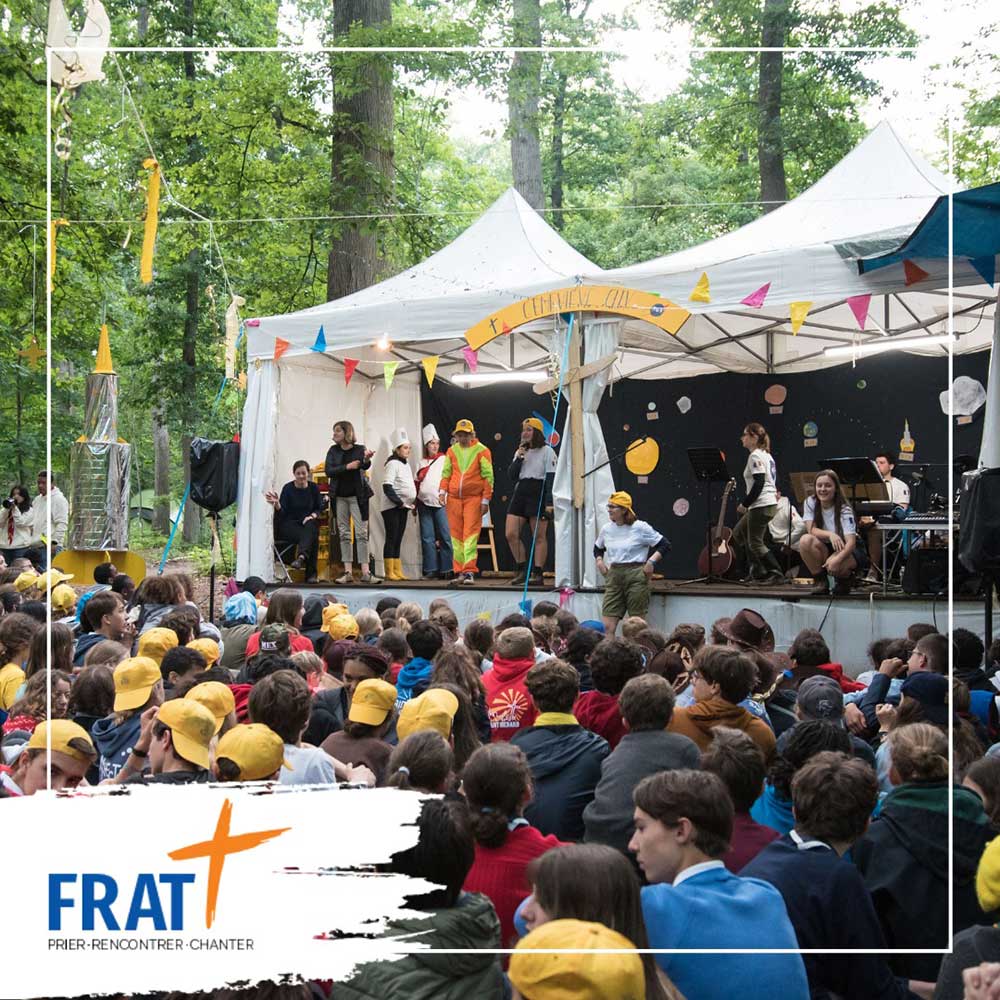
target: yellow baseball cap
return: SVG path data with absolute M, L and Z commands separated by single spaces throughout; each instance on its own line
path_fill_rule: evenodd
M 139 708 L 147 702 L 153 687 L 161 680 L 160 668 L 156 661 L 148 656 L 137 656 L 122 661 L 114 670 L 115 699 L 113 709 L 117 712 Z
M 475 434 L 474 426 L 471 420 L 465 419 L 458 420 L 452 433 L 467 432 L 471 434 Z
M 979 902 L 984 911 L 989 912 L 1000 907 L 1000 837 L 996 837 L 987 845 L 980 858 L 976 876 L 976 889 Z
M 359 683 L 353 696 L 348 716 L 349 721 L 378 726 L 382 724 L 392 710 L 397 697 L 397 690 L 392 684 L 380 679 L 367 679 Z
M 155 661 L 158 669 L 164 657 L 169 650 L 178 646 L 179 642 L 177 635 L 173 630 L 159 627 L 154 627 L 140 635 L 138 643 L 137 656 L 150 658 Z
M 35 727 L 26 746 L 27 749 L 46 749 L 49 729 L 51 732 L 52 751 L 63 753 L 80 762 L 90 763 L 97 758 L 97 752 L 88 733 L 79 725 L 67 719 L 57 719 L 42 722 Z
M 355 638 L 359 636 L 359 628 L 355 618 L 349 613 L 335 614 L 327 620 L 324 615 L 323 630 L 327 632 L 332 640 L 337 640 L 347 638 Z
M 406 702 L 401 711 L 397 726 L 398 737 L 401 742 L 413 733 L 428 730 L 438 732 L 446 741 L 450 738 L 454 719 L 459 707 L 458 699 L 452 692 L 439 688 L 430 688 L 421 695 Z
M 215 733 L 217 734 L 228 715 L 235 711 L 235 699 L 232 691 L 226 684 L 216 681 L 207 681 L 193 687 L 183 696 L 199 703 L 210 710 L 215 721 Z
M 207 637 L 193 639 L 189 642 L 187 648 L 196 650 L 202 654 L 206 662 L 206 669 L 214 665 L 220 658 L 220 650 L 219 645 L 215 640 Z
M 38 585 L 39 575 L 32 571 L 24 571 L 14 580 L 14 586 L 17 591 L 22 593 Z
M 634 949 L 635 945 L 621 934 L 598 923 L 566 919 L 547 921 L 520 940 L 510 962 L 509 978 L 519 993 L 534 1000 L 576 1000 L 582 996 L 590 1000 L 644 1000 L 646 995 L 645 976 L 641 957 L 637 954 L 602 954 L 596 949 Z M 542 953 L 540 949 L 572 949 L 572 953 Z
M 50 568 L 38 576 L 35 585 L 44 591 L 48 591 L 58 585 L 74 579 L 74 575 L 64 574 L 56 568 Z
M 216 748 L 216 761 L 224 758 L 230 760 L 239 768 L 241 781 L 257 781 L 270 777 L 281 767 L 294 770 L 284 757 L 284 745 L 282 739 L 267 726 L 259 723 L 237 725 L 221 737 Z
M 537 418 L 531 417 L 533 418 L 527 418 L 524 422 L 524 426 L 529 426 L 544 434 L 544 427 L 541 421 Z
M 50 594 L 50 601 L 54 609 L 61 611 L 67 612 L 74 608 L 77 602 L 77 596 L 75 592 L 71 587 L 61 583 L 53 587 Z
M 163 704 L 157 712 L 156 720 L 170 729 L 175 750 L 178 755 L 200 767 L 209 769 L 209 748 L 216 731 L 216 721 L 211 711 L 201 703 L 187 698 L 176 698 Z

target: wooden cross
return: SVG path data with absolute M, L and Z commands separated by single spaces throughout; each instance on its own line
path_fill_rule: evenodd
M 570 403 L 570 429 L 572 454 L 573 484 L 572 498 L 574 507 L 579 510 L 584 506 L 584 466 L 585 460 L 583 432 L 582 388 L 583 379 L 609 368 L 617 359 L 617 351 L 587 364 L 581 364 L 581 340 L 579 326 L 574 324 L 568 351 L 568 368 L 562 378 L 563 385 L 568 386 Z M 533 386 L 535 394 L 544 394 L 559 386 L 560 378 L 550 378 Z

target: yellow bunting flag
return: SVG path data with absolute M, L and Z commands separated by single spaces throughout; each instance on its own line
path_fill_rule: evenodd
M 275 338 L 275 346 L 273 358 L 276 360 L 280 359 L 290 346 L 290 342 L 281 338 Z
M 790 319 L 793 334 L 797 334 L 802 326 L 813 303 L 809 300 L 789 303 Z
M 64 218 L 52 220 L 50 229 L 52 249 L 49 288 L 50 292 L 52 289 L 53 282 L 56 272 L 56 259 L 57 233 L 58 227 L 64 226 L 68 226 L 69 222 Z
M 695 286 L 689 297 L 689 301 L 695 302 L 710 303 L 710 291 L 709 280 L 706 272 L 703 272 Z
M 384 362 L 383 365 L 385 386 L 387 390 L 391 387 L 399 362 Z
M 429 386 L 432 388 L 439 360 L 438 356 L 424 358 L 422 362 L 423 369 Z
M 160 191 L 160 170 L 158 162 L 155 158 L 150 157 L 143 161 L 143 167 L 151 171 L 148 181 L 143 243 L 141 252 L 140 267 L 140 282 L 148 285 L 153 279 L 152 265 L 158 222 L 158 207 Z

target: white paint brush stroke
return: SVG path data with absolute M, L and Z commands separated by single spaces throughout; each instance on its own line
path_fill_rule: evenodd
M 415 915 L 403 908 L 403 897 L 428 890 L 428 883 L 400 875 L 380 875 L 348 870 L 376 864 L 417 843 L 417 821 L 424 795 L 392 789 L 343 789 L 294 786 L 227 785 L 139 786 L 122 795 L 103 788 L 69 796 L 44 793 L 0 803 L 4 831 L 23 846 L 20 863 L 6 866 L 4 897 L 17 902 L 18 919 L 6 922 L 5 952 L 18 960 L 6 963 L 4 997 L 72 996 L 164 990 L 196 991 L 220 988 L 233 981 L 255 982 L 287 975 L 344 981 L 359 962 L 394 957 L 420 948 L 419 940 L 316 939 L 323 933 L 366 935 L 382 933 L 388 919 Z M 48 932 L 48 877 L 50 873 L 107 873 L 118 881 L 121 896 L 113 911 L 123 925 L 137 874 L 193 872 L 196 881 L 185 889 L 184 931 L 155 931 L 147 919 L 136 932 L 81 931 L 79 908 L 62 910 L 62 932 Z M 288 832 L 247 851 L 226 856 L 213 927 L 204 927 L 208 860 L 172 861 L 167 852 L 212 838 L 225 798 L 233 802 L 230 835 L 289 826 Z M 180 939 L 186 944 L 182 951 L 91 951 L 92 938 Z M 252 938 L 254 950 L 190 950 L 191 940 Z M 57 937 L 85 939 L 86 951 L 50 950 L 49 941 Z M 62 891 L 79 900 L 80 881 Z M 161 895 L 166 908 L 170 892 L 165 886 Z

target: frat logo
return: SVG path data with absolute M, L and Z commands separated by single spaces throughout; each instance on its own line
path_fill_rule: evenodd
M 488 709 L 491 726 L 501 729 L 516 728 L 520 727 L 529 707 L 529 702 L 524 693 L 512 688 L 497 693 Z
M 112 875 L 100 873 L 50 873 L 48 877 L 48 931 L 62 931 L 63 911 L 78 911 L 82 930 L 132 931 L 144 929 L 184 931 L 185 888 L 197 880 L 193 873 L 140 873 L 132 886 L 122 885 Z M 210 929 L 214 922 L 224 862 L 228 855 L 252 849 L 288 831 L 290 827 L 230 835 L 232 804 L 227 798 L 222 805 L 213 838 L 167 852 L 173 862 L 208 858 L 208 876 L 205 911 L 205 926 Z M 140 927 L 140 921 L 151 921 Z

